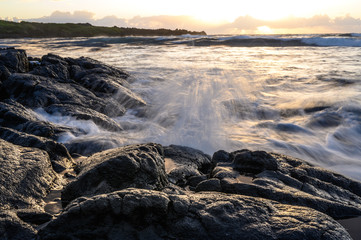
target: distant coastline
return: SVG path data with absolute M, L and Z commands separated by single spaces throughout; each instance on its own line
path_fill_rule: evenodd
M 195 35 L 206 35 L 206 32 L 202 31 L 190 31 L 183 29 L 176 29 L 174 30 L 161 28 L 161 29 L 126 28 L 120 27 L 106 27 L 94 26 L 88 23 L 45 23 L 27 22 L 23 21 L 19 23 L 8 21 L 0 20 L 0 38 L 22 38 L 26 37 L 33 38 L 72 37 L 85 37 L 108 36 L 120 37 L 125 36 L 161 36 L 182 35 L 186 34 Z

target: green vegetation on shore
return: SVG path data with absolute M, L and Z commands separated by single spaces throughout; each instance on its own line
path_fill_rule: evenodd
M 0 21 L 0 38 L 18 38 L 29 37 L 33 38 L 50 37 L 83 37 L 106 36 L 158 36 L 181 35 L 185 34 L 200 35 L 206 35 L 205 31 L 199 32 L 180 29 L 173 30 L 167 29 L 145 29 L 133 28 L 105 27 L 93 26 L 88 23 L 77 23 L 79 24 L 69 23 L 62 24 L 56 23 L 47 23 L 25 22 L 23 21 L 19 23 L 1 20 Z

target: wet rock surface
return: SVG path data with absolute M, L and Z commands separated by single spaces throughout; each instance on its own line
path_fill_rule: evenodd
M 107 134 L 108 135 L 100 136 L 91 136 L 79 137 L 73 140 L 69 143 L 64 143 L 67 148 L 70 154 L 75 155 L 90 156 L 95 153 L 115 148 L 124 144 L 120 141 L 118 137 Z
M 57 172 L 61 172 L 74 165 L 72 158 L 67 150 L 64 145 L 53 140 L 25 133 L 14 130 L 13 129 L 0 127 L 0 138 L 14 144 L 25 147 L 31 147 L 40 149 L 46 151 L 49 155 L 53 169 Z
M 6 99 L 0 103 L 0 118 L 1 126 L 14 129 L 22 132 L 48 138 L 55 140 L 59 138 L 63 134 L 67 132 L 71 132 L 72 134 L 77 135 L 81 133 L 80 129 L 75 129 L 59 126 L 43 120 L 31 109 L 25 107 L 21 104 L 17 102 L 12 99 Z
M 48 154 L 44 151 L 34 148 L 27 148 L 14 145 L 3 140 L 0 140 L 0 204 L 0 209 L 16 209 L 34 207 L 40 207 L 42 200 L 50 190 L 57 178 L 56 174 L 52 168 Z
M 200 176 L 208 173 L 211 167 L 211 157 L 199 150 L 188 147 L 173 145 L 171 145 L 164 148 L 164 153 L 167 161 L 172 163 L 167 172 L 169 179 L 171 182 L 180 186 L 185 186 L 189 178 L 194 177 Z
M 9 74 L 5 72 L 10 72 L 12 73 L 17 72 L 21 72 L 23 73 L 29 71 L 29 62 L 25 51 L 23 50 L 16 49 L 12 48 L 7 48 L 9 49 L 0 49 L 0 64 L 2 71 L 3 74 L 7 75 Z
M 62 200 L 63 206 L 66 206 L 69 202 L 78 197 L 106 193 L 130 187 L 162 190 L 166 186 L 168 182 L 164 167 L 163 146 L 156 144 L 142 144 L 117 148 L 94 154 L 79 164 L 78 169 L 79 173 L 77 179 L 69 184 L 62 192 Z
M 0 239 L 218 239 L 352 239 L 345 229 L 335 220 L 361 216 L 361 183 L 295 158 L 279 154 L 260 151 L 239 150 L 233 152 L 219 151 L 210 156 L 194 148 L 172 145 L 166 147 L 156 143 L 138 144 L 120 147 L 121 141 L 110 134 L 99 137 L 91 137 L 85 127 L 48 122 L 48 118 L 64 119 L 71 118 L 83 121 L 84 125 L 90 122 L 99 130 L 120 134 L 124 128 L 112 118 L 123 115 L 128 109 L 138 109 L 146 104 L 144 100 L 129 89 L 131 76 L 127 73 L 89 58 L 64 58 L 51 54 L 38 59 L 27 58 L 25 51 L 13 49 L 0 49 L 0 235 Z M 309 123 L 314 127 L 338 126 L 339 121 L 336 115 L 328 122 L 324 122 L 321 118 Z M 281 126 L 280 131 L 291 131 L 293 126 Z M 64 144 L 60 142 L 65 139 L 69 140 Z
M 167 194 L 157 191 L 130 188 L 120 191 L 96 196 L 89 198 L 80 198 L 71 203 L 59 217 L 39 232 L 39 239 L 62 239 L 66 238 L 73 239 L 218 239 L 226 237 L 228 239 L 351 239 L 345 229 L 334 220 L 326 215 L 308 208 L 303 207 L 286 205 L 268 200 L 239 195 L 230 195 L 219 193 L 211 193 L 180 195 Z
M 234 152 L 228 154 L 229 159 L 220 158 L 218 153 L 214 154 L 213 161 L 217 163 L 211 174 L 214 177 L 219 179 L 221 183 L 222 192 L 239 194 L 270 199 L 283 203 L 310 207 L 327 214 L 335 218 L 346 218 L 360 215 L 361 205 L 361 183 L 347 178 L 343 176 L 312 165 L 304 161 L 280 154 L 257 151 L 242 150 Z M 248 181 L 239 178 L 243 176 L 248 176 Z

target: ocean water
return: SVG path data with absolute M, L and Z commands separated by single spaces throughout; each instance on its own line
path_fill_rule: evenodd
M 107 132 L 91 122 L 86 122 L 63 116 L 51 116 L 40 109 L 36 110 L 42 118 L 60 124 L 82 127 L 88 134 L 76 138 L 70 134 L 58 139 L 65 143 L 85 138 L 92 138 L 111 143 L 111 147 L 140 142 L 157 142 L 165 145 L 176 144 L 193 147 L 210 154 L 220 149 L 231 151 L 245 148 L 278 152 L 304 159 L 312 163 L 341 173 L 361 181 L 361 34 L 344 34 L 342 35 L 288 35 L 266 36 L 192 36 L 168 37 L 135 37 L 113 38 L 108 37 L 60 39 L 14 39 L 0 40 L 0 47 L 9 46 L 25 49 L 29 56 L 39 57 L 50 52 L 65 57 L 74 57 L 87 56 L 126 70 L 133 75 L 131 89 L 141 95 L 148 104 L 141 117 L 136 110 L 130 110 L 123 116 L 115 119 L 126 129 L 120 133 Z

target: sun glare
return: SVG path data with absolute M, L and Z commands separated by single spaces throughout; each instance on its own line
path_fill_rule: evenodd
M 267 26 L 261 26 L 257 28 L 257 33 L 260 34 L 272 34 L 274 33 L 272 29 Z

